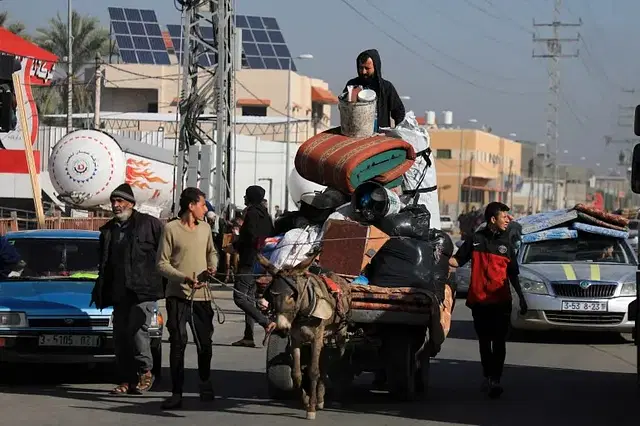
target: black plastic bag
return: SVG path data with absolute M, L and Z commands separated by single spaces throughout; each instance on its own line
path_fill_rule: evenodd
M 398 213 L 387 216 L 380 222 L 380 229 L 388 235 L 395 237 L 406 237 L 427 240 L 428 236 L 431 216 L 430 213 L 424 205 L 412 205 L 404 208 Z
M 371 285 L 383 287 L 413 287 L 427 289 L 443 298 L 445 288 L 437 289 L 434 284 L 433 272 L 435 268 L 432 244 L 427 241 L 407 238 L 396 238 L 386 242 L 373 258 L 367 270 L 367 276 Z
M 453 257 L 454 245 L 452 239 L 446 232 L 435 229 L 429 231 L 428 240 L 433 249 L 433 257 L 434 267 L 432 271 L 434 282 L 436 283 L 436 287 L 442 287 L 444 290 L 444 284 L 449 284 L 455 292 L 456 288 L 456 282 L 449 282 L 449 261 L 452 255 Z

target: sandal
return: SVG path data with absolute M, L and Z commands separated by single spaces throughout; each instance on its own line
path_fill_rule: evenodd
M 121 395 L 128 394 L 129 392 L 129 385 L 124 383 L 115 387 L 110 393 L 110 394 L 115 395 Z
M 153 385 L 154 381 L 154 377 L 151 371 L 147 371 L 139 376 L 139 381 L 137 386 L 137 390 L 143 392 L 149 391 Z

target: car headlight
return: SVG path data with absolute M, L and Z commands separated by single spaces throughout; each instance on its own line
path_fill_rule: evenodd
M 636 283 L 634 282 L 628 282 L 623 284 L 621 289 L 620 296 L 636 296 Z
M 543 282 L 539 281 L 521 277 L 520 280 L 520 285 L 524 293 L 544 295 L 548 294 L 547 286 Z
M 162 327 L 164 323 L 163 317 L 162 317 L 161 313 L 157 312 L 155 312 L 152 316 L 149 328 L 153 329 L 157 329 Z M 108 326 L 109 328 L 113 328 L 113 314 L 112 314 L 109 320 L 109 324 Z
M 19 327 L 23 328 L 28 327 L 28 325 L 26 313 L 22 312 L 0 312 L 0 328 L 12 328 Z

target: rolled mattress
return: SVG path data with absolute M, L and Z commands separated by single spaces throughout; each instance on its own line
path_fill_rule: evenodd
M 295 159 L 295 168 L 302 177 L 310 181 L 337 189 L 345 193 L 353 193 L 358 185 L 364 182 L 373 180 L 385 186 L 390 187 L 398 186 L 401 182 L 403 174 L 410 169 L 416 158 L 416 153 L 410 144 L 400 139 L 382 135 L 360 138 L 352 138 L 342 135 L 324 132 L 317 135 L 303 143 L 298 150 Z

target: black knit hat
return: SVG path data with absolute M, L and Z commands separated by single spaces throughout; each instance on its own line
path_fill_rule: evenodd
M 117 197 L 135 204 L 136 202 L 131 186 L 127 183 L 123 183 L 116 188 L 110 195 L 110 200 Z
M 260 204 L 264 198 L 266 191 L 261 186 L 253 185 L 246 188 L 245 196 L 248 202 L 252 204 Z

